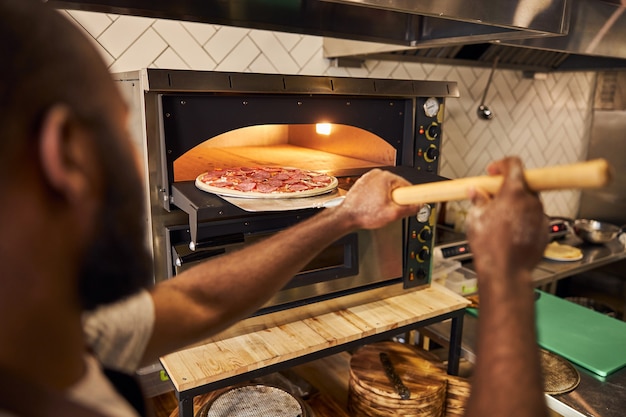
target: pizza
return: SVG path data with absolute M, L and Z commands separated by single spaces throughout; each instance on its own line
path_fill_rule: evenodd
M 332 191 L 337 187 L 338 181 L 335 177 L 321 172 L 289 167 L 237 167 L 235 168 L 217 168 L 199 175 L 196 179 L 195 184 L 200 190 L 224 196 L 251 198 L 291 198 L 308 197 L 322 194 Z
M 581 249 L 568 245 L 564 244 L 560 244 L 556 241 L 547 245 L 544 251 L 544 257 L 548 259 L 560 261 L 574 261 L 582 259 L 583 255 Z

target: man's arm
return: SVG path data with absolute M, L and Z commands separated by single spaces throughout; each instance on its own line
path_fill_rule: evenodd
M 418 206 L 399 206 L 391 200 L 391 189 L 409 184 L 405 180 L 386 171 L 372 170 L 362 177 L 354 184 L 341 206 L 325 209 L 317 215 L 263 241 L 230 255 L 209 260 L 171 279 L 158 284 L 151 290 L 155 306 L 155 324 L 154 331 L 143 358 L 143 363 L 148 363 L 165 354 L 217 333 L 257 310 L 324 248 L 346 234 L 359 229 L 375 229 L 401 218 L 416 213 Z
M 539 354 L 536 337 L 534 311 L 534 294 L 531 272 L 541 257 L 548 238 L 547 220 L 540 201 L 537 196 L 529 192 L 523 178 L 522 166 L 518 159 L 508 158 L 489 167 L 490 174 L 502 174 L 505 178 L 502 188 L 493 200 L 478 189 L 472 194 L 474 206 L 468 216 L 468 239 L 471 246 L 477 273 L 480 302 L 480 315 L 478 327 L 477 360 L 473 378 L 472 392 L 468 404 L 466 416 L 542 417 L 548 415 L 544 397 Z

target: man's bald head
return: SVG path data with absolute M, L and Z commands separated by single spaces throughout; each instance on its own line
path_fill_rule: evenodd
M 3 62 L 0 68 L 0 166 L 6 167 L 21 152 L 27 151 L 32 142 L 37 136 L 44 115 L 53 105 L 61 103 L 69 107 L 77 122 L 96 129 L 108 125 L 115 99 L 121 102 L 112 91 L 108 72 L 99 54 L 77 27 L 68 23 L 62 15 L 39 0 L 0 0 L 0 52 Z

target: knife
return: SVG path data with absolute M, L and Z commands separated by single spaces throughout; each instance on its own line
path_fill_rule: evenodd
M 379 355 L 381 363 L 385 372 L 385 373 L 392 384 L 394 388 L 401 398 L 401 399 L 405 400 L 410 398 L 410 391 L 403 383 L 398 374 L 397 374 L 389 357 L 387 353 L 381 352 Z

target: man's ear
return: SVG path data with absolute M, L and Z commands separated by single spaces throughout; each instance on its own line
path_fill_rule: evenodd
M 85 132 L 73 124 L 70 109 L 62 105 L 55 105 L 46 114 L 40 132 L 39 149 L 42 168 L 45 179 L 54 191 L 62 195 L 69 201 L 75 202 L 84 197 L 91 187 L 89 173 L 95 169 L 92 156 L 86 145 Z

